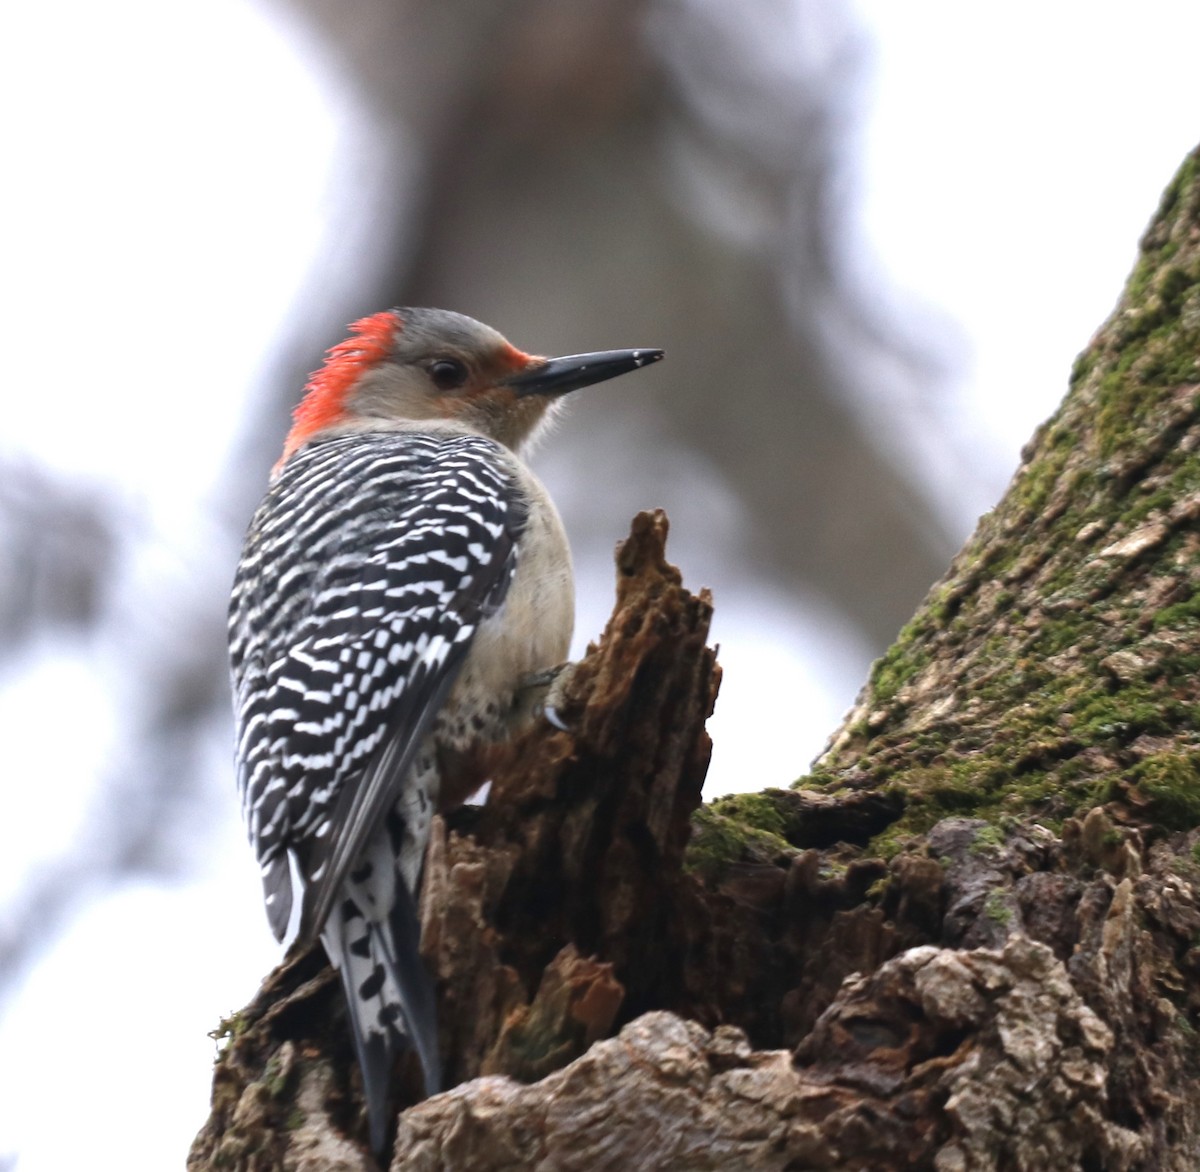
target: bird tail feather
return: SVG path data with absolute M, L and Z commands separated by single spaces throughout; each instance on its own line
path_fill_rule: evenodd
M 396 1056 L 407 1047 L 415 1050 L 421 1063 L 426 1096 L 437 1093 L 441 1082 L 433 983 L 419 953 L 420 927 L 413 895 L 397 873 L 386 835 L 381 833 L 381 850 L 368 850 L 361 866 L 343 883 L 341 896 L 322 933 L 322 940 L 331 960 L 340 972 L 364 1084 L 372 1149 L 380 1153 L 387 1138 L 390 1077 Z

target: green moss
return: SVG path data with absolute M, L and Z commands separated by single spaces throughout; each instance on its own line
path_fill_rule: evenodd
M 714 800 L 711 807 L 715 814 L 733 819 L 749 827 L 758 829 L 783 838 L 786 832 L 785 819 L 777 804 L 770 796 L 770 791 L 731 795 Z
M 972 853 L 983 853 L 991 848 L 1003 846 L 1004 840 L 1004 834 L 998 826 L 989 824 L 979 828 L 975 834 L 971 848 Z
M 820 791 L 841 788 L 842 780 L 835 770 L 824 768 L 818 768 L 799 778 L 790 785 L 788 789 L 810 789 Z
M 1008 904 L 1002 892 L 993 890 L 988 896 L 984 906 L 984 912 L 991 920 L 1002 925 L 1007 925 L 1011 922 L 1013 915 L 1012 909 Z
M 1011 608 L 1017 599 L 1017 595 L 1013 592 L 1008 590 L 1002 590 L 996 597 L 994 603 L 994 610 L 998 613 L 1002 613 Z
M 273 1055 L 266 1064 L 261 1081 L 266 1090 L 272 1097 L 277 1098 L 282 1094 L 286 1087 L 287 1075 L 282 1062 L 278 1055 Z
M 872 665 L 870 680 L 875 702 L 880 705 L 889 703 L 903 687 L 919 674 L 929 664 L 929 651 L 918 641 L 918 636 L 925 633 L 926 625 L 923 615 L 902 628 L 893 646 Z
M 917 842 L 917 836 L 931 828 L 940 818 L 929 818 L 923 826 L 919 810 L 911 811 L 909 816 L 894 824 L 871 840 L 868 850 L 869 855 L 888 861 L 912 846 Z
M 1200 825 L 1200 753 L 1163 752 L 1145 758 L 1131 769 L 1128 776 L 1136 786 L 1142 798 L 1148 802 L 1155 820 L 1167 828 L 1185 830 Z
M 1059 782 L 1070 782 L 1082 777 L 1086 769 L 1085 762 L 1077 757 L 1061 762 L 1055 772 Z
M 1129 404 L 1130 396 L 1128 392 L 1129 382 L 1127 369 L 1118 364 L 1118 368 L 1108 372 L 1101 378 L 1097 393 L 1096 431 L 1102 454 L 1107 457 L 1112 455 L 1117 448 L 1124 433 L 1127 420 L 1126 408 Z
M 1086 773 L 1084 764 L 1071 757 L 1080 748 L 1074 741 L 1050 742 L 1040 746 L 1036 738 L 1049 726 L 1047 713 L 1059 711 L 1048 703 L 1046 711 L 1036 709 L 1023 720 L 1028 727 L 1011 727 L 981 749 L 963 757 L 931 765 L 907 767 L 892 774 L 892 783 L 905 794 L 904 816 L 871 841 L 870 851 L 891 858 L 911 836 L 923 834 L 939 821 L 949 816 L 972 816 L 995 823 L 978 831 L 974 848 L 980 850 L 1004 842 L 1004 825 L 1008 817 L 1033 813 L 1046 825 L 1096 804 L 1095 783 Z M 1006 747 L 1016 743 L 1025 747 L 1018 759 Z M 957 749 L 962 737 L 950 733 Z
M 1157 631 L 1165 629 L 1194 629 L 1200 622 L 1200 590 L 1193 589 L 1188 597 L 1159 611 L 1153 618 L 1153 629 Z
M 878 903 L 881 900 L 889 887 L 892 880 L 890 875 L 883 875 L 872 883 L 867 889 L 864 897 L 869 901 Z
M 1094 366 L 1096 359 L 1094 351 L 1088 349 L 1077 355 L 1073 363 L 1069 383 L 1073 386 L 1087 378 Z
M 1036 642 L 1036 649 L 1039 655 L 1052 656 L 1069 649 L 1078 647 L 1083 638 L 1085 630 L 1090 626 L 1090 618 L 1077 612 L 1067 612 L 1064 616 L 1051 622 L 1046 623 L 1038 635 Z M 1038 683 L 1050 683 L 1051 676 L 1048 672 L 1042 676 Z M 1047 672 L 1043 665 L 1037 665 L 1042 671 Z
M 1112 741 L 1124 744 L 1145 733 L 1160 735 L 1171 732 L 1180 719 L 1189 717 L 1182 706 L 1163 695 L 1162 690 L 1143 680 L 1133 680 L 1112 692 L 1096 691 L 1082 701 L 1076 710 L 1072 733 L 1085 743 L 1103 745 Z
M 1143 443 L 1142 427 L 1153 409 L 1172 391 L 1200 377 L 1196 329 L 1189 329 L 1181 316 L 1200 282 L 1200 266 L 1165 264 L 1172 252 L 1166 248 L 1144 254 L 1129 282 L 1117 327 L 1122 348 L 1115 366 L 1101 377 L 1097 390 L 1096 428 L 1101 452 L 1107 457 L 1124 446 L 1128 436 L 1135 447 Z
M 1056 415 L 1047 426 L 1040 439 L 1036 457 L 1025 470 L 1012 488 L 1012 499 L 1018 508 L 1026 510 L 1032 517 L 1041 513 L 1053 489 L 1060 478 L 1070 456 L 1078 446 L 1079 440 L 1074 430 L 1064 425 Z
M 925 792 L 925 797 L 930 805 L 945 814 L 962 814 L 974 812 L 980 805 L 982 795 L 979 789 L 968 779 L 947 778 L 946 783 L 930 786 Z
M 697 810 L 692 816 L 692 837 L 688 845 L 685 858 L 685 868 L 707 882 L 716 882 L 731 865 L 741 862 L 772 862 L 796 855 L 797 851 L 778 835 L 746 824 L 734 818 L 720 814 L 712 806 L 706 805 Z

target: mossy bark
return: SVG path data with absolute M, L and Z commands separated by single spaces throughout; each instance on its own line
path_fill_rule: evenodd
M 1167 191 L 1120 305 L 1078 361 L 1066 401 L 1030 444 L 1011 486 L 887 653 L 814 771 L 791 788 L 730 797 L 695 810 L 709 745 L 702 729 L 719 677 L 706 640 L 708 600 L 689 596 L 662 557 L 663 519 L 643 515 L 619 557 L 618 607 L 603 639 L 574 674 L 565 707 L 571 734 L 540 728 L 520 746 L 489 807 L 439 829 L 427 872 L 424 949 L 439 979 L 445 1064 L 462 1085 L 400 1112 L 392 1168 L 1156 1169 L 1200 1167 L 1200 453 L 1200 154 L 1192 155 Z M 232 1026 L 214 1078 L 214 1113 L 194 1148 L 190 1168 L 372 1167 L 336 986 L 319 953 L 291 958 Z
M 905 812 L 878 846 L 893 852 L 905 834 L 922 832 L 948 813 L 995 818 L 1036 813 L 1049 827 L 1097 802 L 1113 802 L 1112 814 L 1171 829 L 1200 823 L 1200 776 L 1194 751 L 1200 734 L 1200 595 L 1197 591 L 1200 540 L 1200 186 L 1194 154 L 1177 175 L 1142 243 L 1141 256 L 1118 307 L 1075 364 L 1069 396 L 1027 447 L 1013 483 L 885 656 L 875 664 L 868 684 L 808 783 L 823 789 L 892 787 L 904 798 Z

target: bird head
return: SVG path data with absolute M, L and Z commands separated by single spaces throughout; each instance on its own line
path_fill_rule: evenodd
M 324 433 L 358 430 L 384 430 L 411 423 L 454 424 L 491 437 L 516 451 L 529 440 L 560 398 L 569 392 L 637 369 L 664 357 L 659 349 L 616 350 L 552 358 L 530 355 L 515 348 L 498 332 L 462 314 L 437 309 L 400 308 L 368 316 L 352 324 L 352 336 L 329 350 L 324 366 L 310 377 L 276 470 L 305 442 Z

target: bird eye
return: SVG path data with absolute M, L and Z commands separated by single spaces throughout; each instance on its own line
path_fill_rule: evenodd
M 433 361 L 427 369 L 430 377 L 437 388 L 444 391 L 455 389 L 462 386 L 468 378 L 468 370 L 464 363 L 456 359 L 448 358 L 443 358 Z

